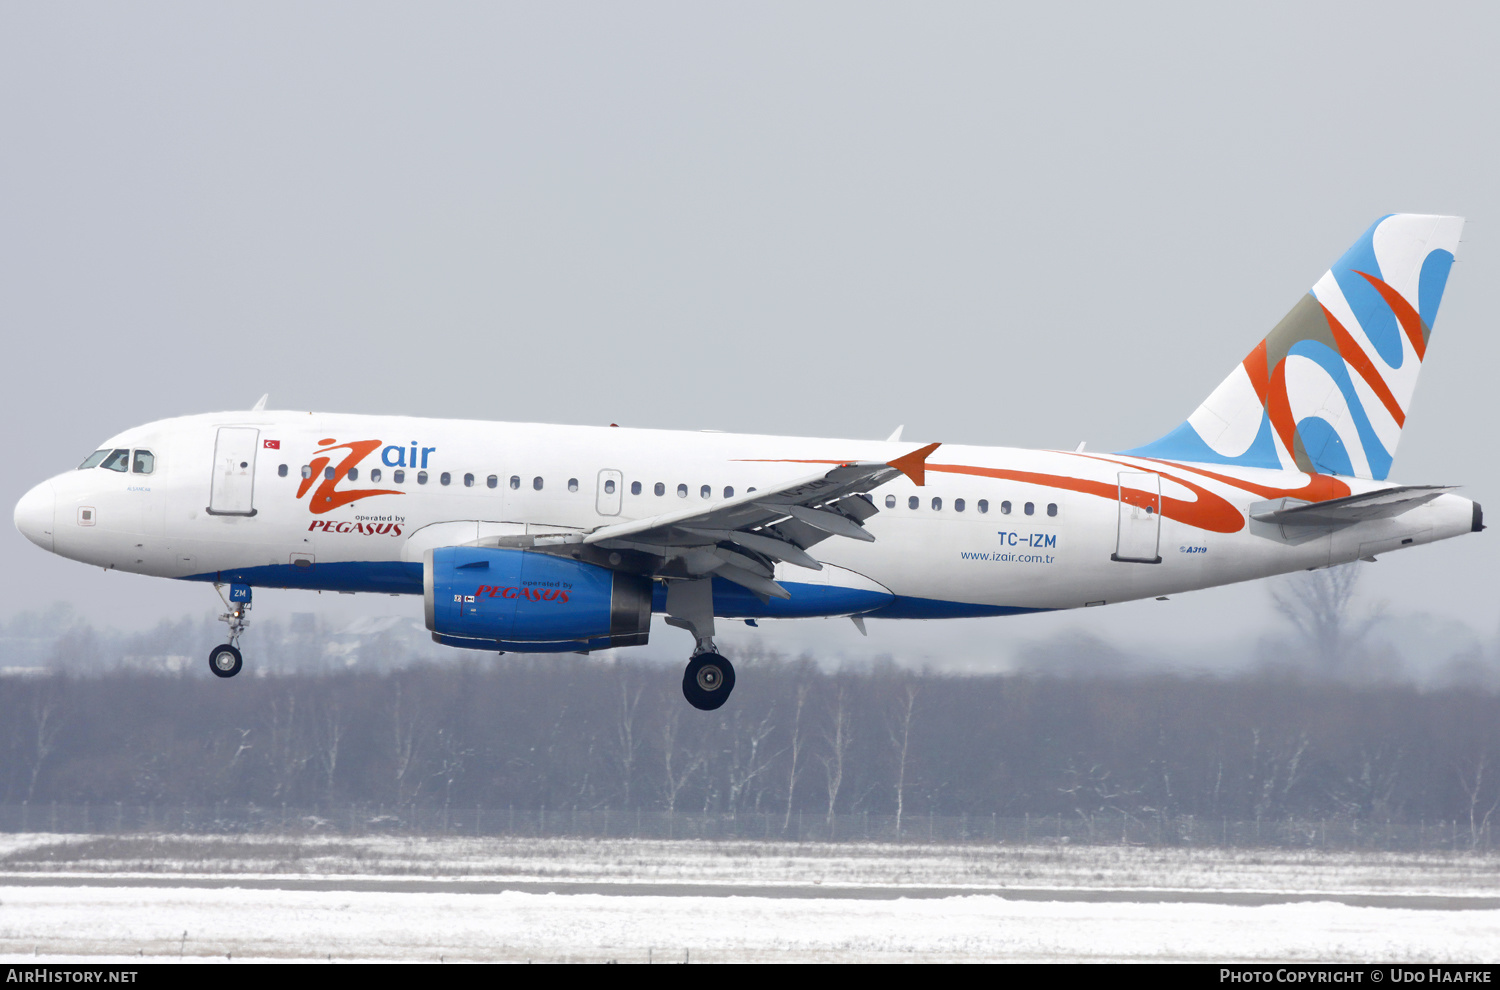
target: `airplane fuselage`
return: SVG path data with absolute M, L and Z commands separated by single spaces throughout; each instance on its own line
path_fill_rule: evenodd
M 913 443 L 272 411 L 177 417 L 125 431 L 100 448 L 130 452 L 123 472 L 118 459 L 58 475 L 29 492 L 16 511 L 17 523 L 29 538 L 59 555 L 106 568 L 155 576 L 254 586 L 421 595 L 424 551 L 496 535 L 588 531 L 774 486 L 822 467 L 857 461 L 890 461 L 912 450 Z M 1390 487 L 1388 482 L 1221 464 L 1183 463 L 1129 455 L 944 445 L 928 459 L 923 486 L 903 475 L 868 492 L 879 511 L 864 523 L 874 542 L 830 538 L 810 549 L 823 571 L 778 563 L 774 576 L 792 595 L 786 599 L 728 593 L 714 603 L 717 615 L 740 617 L 863 615 L 875 618 L 945 618 L 1063 609 L 1157 596 L 1335 564 L 1467 533 L 1478 527 L 1478 508 L 1468 499 L 1446 493 L 1399 515 L 1335 527 L 1288 527 L 1251 518 L 1276 505 L 1316 502 Z

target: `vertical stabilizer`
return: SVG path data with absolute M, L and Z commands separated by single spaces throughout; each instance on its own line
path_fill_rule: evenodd
M 1184 423 L 1162 438 L 1125 453 L 1183 461 L 1222 463 L 1379 479 L 1387 478 L 1410 404 L 1463 225 L 1462 217 L 1397 214 L 1376 221 Z

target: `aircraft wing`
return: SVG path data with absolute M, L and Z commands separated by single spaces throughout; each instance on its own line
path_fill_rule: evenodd
M 1260 511 L 1251 511 L 1251 517 L 1257 521 L 1290 526 L 1344 526 L 1368 520 L 1394 517 L 1435 499 L 1446 492 L 1453 490 L 1452 486 L 1397 486 L 1320 502 L 1308 503 L 1286 498 Z
M 784 562 L 820 571 L 823 565 L 805 551 L 834 535 L 869 542 L 874 540 L 862 523 L 879 511 L 865 493 L 905 473 L 920 485 L 925 481 L 925 460 L 940 444 L 933 443 L 889 462 L 854 462 L 837 465 L 773 487 L 749 491 L 711 505 L 689 507 L 652 517 L 605 526 L 587 533 L 537 537 L 530 545 L 540 552 L 564 553 L 580 549 L 644 555 L 654 559 L 651 570 L 660 576 L 690 578 L 714 575 L 733 581 L 762 596 L 786 598 L 791 595 L 772 579 L 776 562 Z

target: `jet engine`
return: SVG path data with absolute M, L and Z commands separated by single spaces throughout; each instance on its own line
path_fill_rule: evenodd
M 456 546 L 427 551 L 424 562 L 425 621 L 435 640 L 449 645 L 521 652 L 553 652 L 644 645 L 648 642 L 652 600 L 652 583 L 649 577 L 621 572 L 567 558 L 526 550 Z

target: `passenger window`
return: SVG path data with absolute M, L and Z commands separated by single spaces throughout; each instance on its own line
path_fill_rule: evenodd
M 492 474 L 487 477 L 486 482 L 488 488 L 493 489 L 497 488 L 498 484 L 498 476 Z
M 359 474 L 359 468 L 350 468 L 347 475 L 348 480 L 357 482 Z
M 405 479 L 405 472 L 401 469 L 397 469 L 393 471 L 393 482 L 399 484 L 404 483 Z
M 419 471 L 417 475 L 417 483 L 420 485 L 425 485 L 428 480 L 428 473 L 425 471 Z
M 143 474 L 151 474 L 154 469 L 154 455 L 148 450 L 135 450 L 132 473 Z M 283 465 L 282 474 L 285 475 L 285 469 Z
M 579 487 L 578 479 L 574 478 L 569 478 L 567 485 L 568 492 L 577 492 Z
M 519 476 L 512 476 L 509 480 L 509 487 L 513 490 L 519 490 L 520 486 L 520 480 Z
M 733 498 L 735 490 L 734 490 L 733 486 L 725 486 L 724 490 L 724 499 Z
M 638 481 L 632 481 L 630 488 L 631 495 L 640 495 L 642 491 L 642 484 Z
M 1049 503 L 1047 507 L 1047 515 L 1050 517 L 1055 517 L 1058 513 L 1058 507 L 1056 503 Z
M 288 465 L 284 464 L 278 465 L 278 477 L 287 477 L 289 472 Z
M 1012 507 L 1010 502 L 1007 500 L 1001 502 L 1000 509 L 1002 514 L 1010 514 Z
M 441 473 L 439 477 L 440 485 L 447 486 L 451 483 L 451 474 L 445 471 Z
M 909 509 L 914 510 L 918 509 L 920 504 L 920 499 L 916 496 L 910 496 L 908 500 L 908 505 Z
M 747 490 L 747 494 L 755 492 L 757 489 L 754 487 L 749 487 Z
M 978 512 L 985 515 L 989 510 L 989 504 L 987 500 L 981 499 L 976 504 Z
M 606 480 L 604 488 L 606 494 L 614 494 L 616 489 L 616 484 L 614 480 Z
M 686 484 L 679 484 L 677 491 L 678 498 L 686 498 L 688 493 L 688 488 Z
M 957 498 L 954 502 L 954 511 L 962 513 L 965 509 L 966 505 L 965 500 L 961 498 Z
M 310 465 L 303 465 L 300 470 L 301 477 L 304 479 L 311 479 L 312 473 Z
M 475 483 L 475 476 L 471 473 L 465 473 L 463 480 L 465 487 L 473 487 Z
M 324 468 L 324 476 L 325 480 L 332 480 L 335 476 L 335 467 L 329 466 Z
M 1035 505 L 1031 501 L 1024 504 L 1024 511 L 1027 516 L 1033 515 L 1035 510 Z
M 532 485 L 533 489 L 537 491 L 542 490 L 544 485 L 543 478 L 540 476 L 536 476 L 533 480 Z
M 382 479 L 383 473 L 381 468 L 373 468 L 370 472 L 370 481 L 373 483 L 379 483 Z
M 116 449 L 109 452 L 101 465 L 104 469 L 125 473 L 129 466 L 129 451 L 124 449 Z
M 700 498 L 707 499 L 711 497 L 712 491 L 711 486 L 707 485 L 703 485 L 700 490 Z
M 939 497 L 934 497 L 931 502 L 931 506 L 934 511 L 940 511 L 942 508 L 942 499 Z
M 665 487 L 664 483 L 658 482 L 654 486 L 654 494 L 657 496 L 663 496 L 665 493 Z
M 885 500 L 886 509 L 895 509 L 897 502 L 896 496 L 892 495 L 888 495 Z
M 95 451 L 79 466 L 78 470 L 91 469 L 98 466 L 110 452 L 108 449 Z

